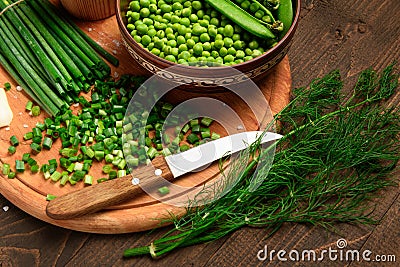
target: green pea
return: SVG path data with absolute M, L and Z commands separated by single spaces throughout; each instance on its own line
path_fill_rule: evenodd
M 224 45 L 224 41 L 219 39 L 217 40 L 215 40 L 214 45 L 215 48 L 217 49 L 221 49 Z
M 212 19 L 211 17 L 210 24 L 213 25 L 218 26 L 219 25 L 219 21 L 218 18 L 214 17 Z
M 149 29 L 147 34 L 151 37 L 152 37 L 156 36 L 157 32 L 155 29 Z
M 152 53 L 158 56 L 159 55 L 161 51 L 157 48 L 153 48 L 152 50 L 151 48 L 151 53 Z
M 183 10 L 175 10 L 174 13 L 176 15 L 180 17 L 181 17 L 182 11 Z
M 199 1 L 193 1 L 192 3 L 192 7 L 196 10 L 200 10 L 202 7 L 202 3 Z
M 188 60 L 188 62 L 193 63 L 197 62 L 197 58 L 192 56 L 192 58 L 191 56 Z
M 182 35 L 186 34 L 187 30 L 186 26 L 184 25 L 179 25 L 178 29 L 178 33 L 181 35 Z
M 130 16 L 131 17 L 133 21 L 138 21 L 140 18 L 140 13 L 136 12 L 132 12 Z
M 235 33 L 234 35 L 233 33 L 232 39 L 234 42 L 240 40 L 240 34 Z
M 130 31 L 135 30 L 135 28 L 134 24 L 127 24 L 127 28 L 129 32 Z
M 198 24 L 195 24 L 192 29 L 192 33 L 195 35 L 200 35 L 205 32 L 207 31 L 207 29 Z
M 228 52 L 226 47 L 222 47 L 219 52 L 219 54 L 221 57 L 225 57 L 226 56 Z
M 244 9 L 246 10 L 249 9 L 250 5 L 251 5 L 250 1 L 246 0 L 243 2 L 242 2 L 240 6 Z
M 139 1 L 133 1 L 129 4 L 129 8 L 133 11 L 140 11 L 140 7 L 141 9 Z
M 198 16 L 195 14 L 191 14 L 189 17 L 190 21 L 193 23 L 197 22 L 198 20 Z
M 135 29 L 136 30 L 132 30 L 130 34 L 131 34 L 132 38 L 133 37 L 137 35 L 137 30 Z
M 148 35 L 143 35 L 141 41 L 141 43 L 145 46 L 147 46 L 152 40 L 150 36 Z
M 136 28 L 138 32 L 138 33 L 142 34 L 146 34 L 148 30 L 148 26 L 145 24 L 141 24 L 136 27 Z
M 162 18 L 168 21 L 168 22 L 171 21 L 172 14 L 170 13 L 167 13 L 163 14 Z
M 211 49 L 211 43 L 209 42 L 204 42 L 203 45 L 203 49 L 207 51 L 210 51 Z
M 186 42 L 186 40 L 184 36 L 180 35 L 176 37 L 176 40 L 178 45 L 185 44 Z
M 188 50 L 188 46 L 185 44 L 180 44 L 178 48 L 179 50 L 179 52 L 187 51 Z
M 200 36 L 200 41 L 204 43 L 205 42 L 211 41 L 210 40 L 210 35 L 209 37 L 208 33 L 202 33 Z
M 190 57 L 191 56 L 189 52 L 187 51 L 183 51 L 179 54 L 178 58 L 181 59 L 183 59 L 188 60 Z
M 238 50 L 243 48 L 245 44 L 244 43 L 243 41 L 238 40 L 234 42 L 233 47 Z
M 186 43 L 188 47 L 189 48 L 193 48 L 195 45 L 196 44 L 194 40 L 192 39 L 187 39 Z
M 212 37 L 216 37 L 217 33 L 218 35 L 217 29 L 214 25 L 210 25 L 208 28 L 208 34 Z
M 149 26 L 153 24 L 153 20 L 149 18 L 145 18 L 141 21 L 143 21 L 143 23 Z
M 172 47 L 171 47 L 167 45 L 166 44 L 163 48 L 163 51 L 165 55 L 167 55 L 171 54 Z
M 191 7 L 192 5 L 191 1 L 185 1 L 183 5 L 185 8 Z
M 164 58 L 167 60 L 172 62 L 176 62 L 176 59 L 174 55 L 168 55 Z
M 179 27 L 181 26 L 180 23 L 174 23 L 172 26 L 172 28 L 176 31 L 178 31 Z
M 189 17 L 191 14 L 191 9 L 189 8 L 184 8 L 182 11 L 182 16 L 185 17 Z
M 222 19 L 220 24 L 223 28 L 224 27 L 230 23 L 230 21 L 226 19 L 223 20 Z
M 224 46 L 228 48 L 232 46 L 233 44 L 233 40 L 231 38 L 227 37 L 225 37 L 223 41 L 224 41 Z
M 252 55 L 250 55 L 254 58 L 258 57 L 258 56 L 262 55 L 261 51 L 260 51 L 256 49 L 254 49 Z
M 175 56 L 176 58 L 179 54 L 179 49 L 177 47 L 173 47 L 171 50 L 171 54 Z
M 183 8 L 182 4 L 178 2 L 175 2 L 172 6 L 172 10 L 176 11 L 177 10 L 182 10 Z
M 204 19 L 197 21 L 199 22 L 201 26 L 206 27 L 210 26 L 209 25 L 209 21 Z
M 178 59 L 177 63 L 183 65 L 189 65 L 188 62 L 184 59 Z
M 159 55 L 160 58 L 165 58 L 165 56 L 164 52 L 161 51 Z
M 185 35 L 185 39 L 187 40 L 191 39 L 192 35 L 191 32 L 187 32 Z
M 172 6 L 167 4 L 162 4 L 160 8 L 163 13 L 168 13 L 172 11 Z
M 154 46 L 159 49 L 163 49 L 164 47 L 164 41 L 162 40 L 157 40 L 159 41 L 154 41 Z
M 223 34 L 228 37 L 232 37 L 234 33 L 234 29 L 232 25 L 229 24 L 224 27 L 224 32 Z
M 219 15 L 219 13 L 215 10 L 211 10 L 210 15 L 211 18 L 217 18 Z
M 198 18 L 201 19 L 202 19 L 205 14 L 206 13 L 202 10 L 198 10 L 197 13 Z
M 194 54 L 197 55 L 201 55 L 203 51 L 203 47 L 202 44 L 198 43 L 194 45 L 193 50 Z
M 155 29 L 159 30 L 163 30 L 167 28 L 167 25 L 163 23 L 157 22 L 155 22 L 154 25 Z
M 208 56 L 206 59 L 207 62 L 214 63 L 215 62 L 215 58 L 211 56 Z M 213 63 L 212 65 L 214 65 Z
M 172 47 L 176 47 L 177 46 L 177 42 L 173 39 L 172 40 L 168 40 L 167 42 L 167 46 L 168 45 Z
M 202 57 L 205 57 L 206 58 L 210 57 L 210 52 L 208 51 L 203 51 L 202 53 Z
M 194 40 L 195 43 L 198 43 L 199 41 L 199 37 L 197 36 L 192 36 L 191 39 Z
M 215 63 L 219 64 L 217 65 L 222 65 L 224 63 L 223 58 L 219 56 L 220 57 L 216 57 L 215 59 Z
M 170 33 L 166 35 L 166 38 L 169 40 L 174 40 L 175 39 L 175 35 L 172 33 Z
M 233 55 L 227 54 L 229 55 L 224 56 L 224 62 L 227 63 L 233 62 L 235 59 Z
M 236 55 L 236 49 L 234 47 L 230 47 L 228 50 L 228 54 L 232 55 Z
M 149 7 L 150 3 L 150 1 L 148 0 L 140 0 L 139 3 L 140 1 L 140 6 L 143 7 Z
M 215 36 L 215 40 L 223 40 L 223 35 L 222 34 L 218 34 Z
M 157 33 L 157 37 L 162 38 L 166 37 L 165 36 L 165 31 L 162 30 L 158 30 Z
M 253 54 L 253 50 L 249 48 L 247 48 L 245 49 L 245 53 L 247 56 L 251 56 Z
M 249 7 L 250 12 L 254 13 L 258 11 L 259 9 L 259 5 L 256 3 L 252 3 Z
M 254 41 L 251 41 L 248 45 L 250 49 L 257 49 L 259 46 L 258 42 L 256 40 L 252 40 Z
M 134 40 L 138 43 L 141 43 L 141 37 L 139 35 L 135 35 L 134 37 L 133 35 Z
M 263 19 L 261 18 L 266 14 L 261 10 L 259 10 L 255 12 L 254 16 L 259 19 Z
M 233 62 L 236 64 L 239 64 L 244 62 L 244 60 L 242 59 L 237 59 Z
M 147 8 L 142 8 L 140 11 L 140 16 L 144 18 L 147 18 L 150 14 L 150 10 Z
M 217 58 L 219 55 L 218 51 L 214 50 L 211 51 L 211 56 L 215 58 Z
M 241 59 L 245 58 L 245 54 L 243 50 L 239 50 L 237 51 L 235 56 L 237 57 L 235 58 Z
M 153 4 L 150 4 L 149 7 L 149 11 L 154 14 L 155 13 L 156 13 L 158 9 L 157 5 Z
M 267 23 L 271 23 L 272 21 L 270 16 L 267 15 L 262 17 L 262 21 L 266 22 Z
M 206 58 L 202 56 L 201 56 L 196 59 L 200 62 L 205 62 L 206 60 Z
M 147 49 L 150 50 L 152 50 L 154 48 L 154 44 L 155 43 L 151 42 L 147 45 Z

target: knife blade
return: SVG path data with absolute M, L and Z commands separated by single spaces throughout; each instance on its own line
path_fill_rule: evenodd
M 132 176 L 127 176 L 93 185 L 55 198 L 47 203 L 46 212 L 50 218 L 60 220 L 71 219 L 95 212 L 114 205 L 121 203 L 130 199 L 142 192 L 142 188 L 146 188 L 146 190 L 155 189 L 159 187 L 160 176 L 169 181 L 171 181 L 178 177 L 191 172 L 199 168 L 215 161 L 223 157 L 240 151 L 246 148 L 262 136 L 260 143 L 264 143 L 282 138 L 278 133 L 266 132 L 262 137 L 263 131 L 251 131 L 231 135 L 200 145 L 183 152 L 165 157 L 159 156 L 154 159 L 151 165 L 142 167 L 136 170 Z

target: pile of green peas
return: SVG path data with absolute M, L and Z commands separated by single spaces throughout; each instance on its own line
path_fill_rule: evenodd
M 180 0 L 134 0 L 129 3 L 129 8 L 126 14 L 128 23 L 126 27 L 136 42 L 153 54 L 172 62 L 187 65 L 202 65 L 201 62 L 212 63 L 216 65 L 231 65 L 248 61 L 263 54 L 265 50 L 271 47 L 273 43 L 261 40 L 247 32 L 219 13 L 206 3 L 200 1 Z

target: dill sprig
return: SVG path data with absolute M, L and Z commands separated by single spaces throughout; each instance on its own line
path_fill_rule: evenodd
M 204 189 L 208 192 L 213 190 L 218 199 L 201 207 L 194 200 L 193 205 L 189 205 L 187 214 L 181 218 L 171 217 L 174 228 L 148 246 L 124 250 L 125 257 L 149 254 L 153 257 L 158 257 L 178 248 L 216 240 L 244 226 L 264 227 L 270 230 L 271 234 L 285 222 L 296 222 L 322 226 L 330 230 L 338 222 L 369 224 L 378 222 L 372 217 L 373 207 L 369 201 L 377 196 L 377 191 L 395 183 L 389 174 L 395 167 L 400 158 L 400 114 L 399 107 L 385 107 L 382 102 L 391 97 L 398 87 L 399 74 L 392 63 L 379 74 L 369 68 L 360 74 L 351 97 L 345 101 L 342 97 L 343 82 L 338 71 L 334 71 L 321 78 L 312 81 L 309 87 L 295 88 L 293 100 L 274 118 L 279 123 L 283 137 L 277 143 L 273 164 L 269 164 L 271 147 L 262 151 L 259 144 L 251 146 L 242 156 L 247 165 L 232 166 L 226 176 L 227 182 L 220 186 Z M 249 155 L 254 159 L 247 164 Z M 226 190 L 226 185 L 233 187 Z

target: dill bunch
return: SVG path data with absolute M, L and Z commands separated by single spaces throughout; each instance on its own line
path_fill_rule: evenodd
M 352 96 L 345 101 L 342 95 L 343 83 L 338 71 L 334 71 L 321 78 L 312 81 L 309 87 L 295 88 L 293 100 L 274 118 L 281 126 L 281 133 L 285 136 L 276 143 L 276 152 L 272 166 L 268 165 L 268 148 L 264 152 L 257 143 L 243 153 L 244 163 L 248 161 L 246 155 L 253 154 L 253 160 L 244 168 L 234 168 L 226 175 L 227 181 L 240 179 L 229 192 L 224 191 L 224 187 L 214 188 L 216 197 L 223 192 L 223 196 L 211 203 L 201 207 L 194 203 L 182 218 L 171 218 L 175 227 L 149 245 L 125 250 L 123 255 L 127 257 L 148 254 L 155 258 L 181 247 L 212 241 L 222 237 L 244 226 L 263 227 L 270 229 L 272 235 L 284 222 L 309 223 L 315 225 L 320 225 L 329 229 L 337 222 L 343 222 L 367 224 L 378 222 L 370 216 L 373 210 L 370 200 L 377 196 L 377 191 L 396 183 L 388 174 L 393 171 L 400 158 L 400 112 L 399 107 L 387 107 L 382 103 L 395 93 L 398 86 L 399 75 L 393 64 L 387 67 L 379 74 L 371 69 L 363 71 L 355 84 Z M 253 187 L 255 180 L 258 187 Z

